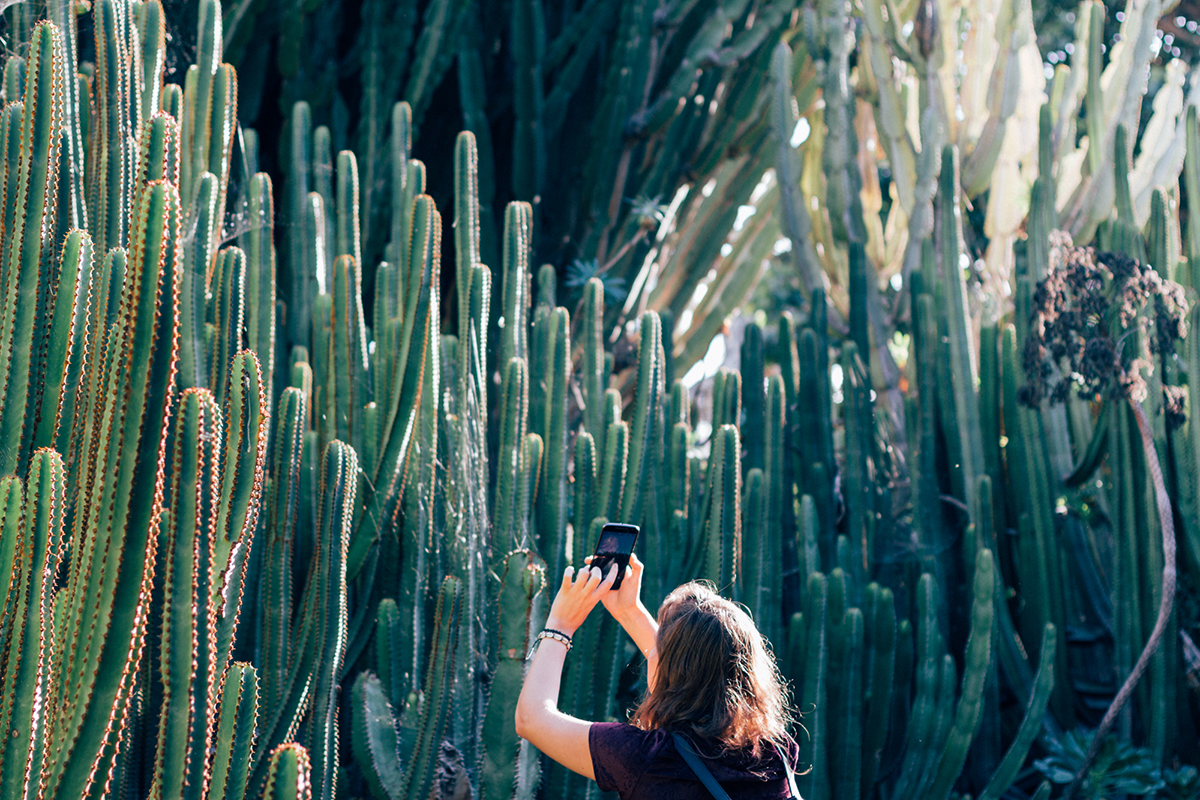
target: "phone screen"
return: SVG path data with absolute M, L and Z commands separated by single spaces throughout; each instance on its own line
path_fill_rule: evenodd
M 603 530 L 596 548 L 596 555 L 627 555 L 631 553 L 637 537 L 636 533 L 631 532 Z
M 600 568 L 605 574 L 614 561 L 618 566 L 618 573 L 612 589 L 617 589 L 621 586 L 626 568 L 638 536 L 639 530 L 638 526 L 616 523 L 608 523 L 602 529 L 591 564 L 591 566 Z

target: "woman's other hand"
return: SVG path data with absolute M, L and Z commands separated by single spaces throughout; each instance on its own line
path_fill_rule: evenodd
M 623 619 L 627 619 L 641 611 L 640 595 L 644 566 L 634 553 L 630 555 L 630 564 L 626 568 L 626 573 L 621 585 L 617 590 L 604 593 L 601 597 L 601 601 L 612 616 L 619 621 Z M 592 556 L 585 558 L 585 563 L 590 563 Z
M 565 570 L 560 588 L 552 604 L 546 623 L 546 627 L 572 636 L 597 603 L 604 597 L 611 594 L 610 589 L 616 578 L 618 566 L 614 563 L 606 576 L 601 576 L 599 568 L 584 568 L 575 573 L 574 568 L 569 566 Z
M 654 618 L 641 602 L 640 593 L 644 569 L 644 564 L 632 553 L 622 585 L 615 591 L 605 592 L 601 597 L 601 601 L 612 616 L 625 630 L 631 636 L 641 652 L 649 661 L 651 673 L 655 670 L 657 655 L 655 649 L 656 634 L 658 626 Z M 653 679 L 649 684 L 653 687 Z M 591 561 L 589 556 L 585 561 Z

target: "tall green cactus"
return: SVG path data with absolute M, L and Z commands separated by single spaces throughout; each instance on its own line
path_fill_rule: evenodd
M 585 284 L 582 319 L 583 372 L 581 386 L 584 408 L 583 429 L 595 438 L 600 449 L 598 455 L 603 460 L 603 440 L 606 432 L 602 408 L 604 393 L 607 388 L 605 371 L 603 338 L 604 300 L 604 285 L 598 278 L 592 278 Z
M 826 763 L 826 755 L 828 747 L 826 694 L 828 678 L 827 611 L 827 581 L 825 576 L 817 571 L 808 576 L 806 593 L 807 603 L 802 617 L 807 628 L 805 646 L 806 662 L 804 667 L 801 695 L 804 710 L 808 712 L 804 722 L 810 736 L 801 742 L 800 762 L 812 766 L 801 778 L 801 795 L 807 798 L 821 799 L 829 797 L 829 779 Z
M 104 747 L 104 736 L 131 691 L 138 650 L 129 645 L 140 638 L 145 625 L 151 573 L 147 544 L 160 524 L 164 477 L 163 469 L 178 335 L 174 298 L 179 294 L 178 249 L 182 223 L 177 191 L 171 182 L 150 183 L 141 197 L 129 260 L 133 268 L 121 285 L 120 314 L 124 326 L 107 331 L 107 349 L 115 357 L 94 374 L 86 395 L 88 412 L 80 451 L 95 455 L 96 472 L 77 491 L 71 532 L 73 556 L 59 631 L 65 649 L 69 642 L 80 648 L 75 657 L 59 662 L 52 708 L 61 709 L 52 724 L 43 784 L 48 797 L 77 796 L 88 791 L 97 775 L 105 775 L 114 753 Z
M 338 682 L 345 654 L 347 617 L 346 590 L 346 556 L 352 528 L 358 468 L 357 456 L 348 445 L 335 441 L 325 451 L 321 484 L 321 501 L 313 571 L 302 602 L 306 611 L 313 615 L 312 625 L 323 629 L 313 643 L 314 666 L 312 676 L 312 716 L 309 723 L 308 748 L 312 760 L 313 784 L 320 797 L 330 797 L 334 792 L 338 760 Z
M 568 473 L 567 443 L 568 383 L 571 373 L 570 318 L 565 308 L 553 309 L 547 319 L 548 334 L 546 343 L 549 369 L 543 373 L 545 386 L 543 419 L 545 427 L 546 465 L 543 475 L 543 499 L 539 506 L 538 534 L 540 550 L 548 560 L 552 574 L 561 574 L 563 568 L 571 559 L 567 551 L 568 495 L 567 483 Z
M 52 322 L 37 312 L 45 306 L 38 302 L 39 291 L 48 293 L 58 278 L 57 242 L 46 237 L 57 201 L 59 138 L 54 133 L 62 113 L 61 104 L 53 101 L 62 91 L 61 43 L 57 28 L 50 22 L 39 23 L 33 33 L 20 126 L 20 157 L 6 191 L 5 206 L 23 210 L 5 239 L 3 294 L 0 309 L 0 365 L 4 375 L 0 429 L 3 453 L 0 469 L 4 474 L 24 473 L 28 465 L 39 410 L 37 399 L 46 364 L 39 363 L 44 356 L 45 337 Z
M 958 430 L 962 479 L 966 499 L 973 521 L 978 519 L 980 502 L 976 494 L 976 478 L 984 472 L 984 459 L 979 414 L 977 383 L 977 361 L 966 301 L 965 288 L 962 278 L 961 223 L 958 199 L 960 193 L 957 149 L 948 145 L 942 150 L 938 202 L 938 237 L 941 284 L 941 297 L 945 299 L 947 328 L 952 368 L 954 414 Z M 992 546 L 987 542 L 980 542 L 977 547 Z
M 263 676 L 263 708 L 272 710 L 282 701 L 281 692 L 290 657 L 288 641 L 291 634 L 293 594 L 293 562 L 298 522 L 302 506 L 308 498 L 303 498 L 300 476 L 305 424 L 307 418 L 305 393 L 300 389 L 288 386 L 281 397 L 278 412 L 271 472 L 273 477 L 266 501 L 264 551 L 262 557 L 261 580 L 257 605 L 258 611 L 256 640 L 260 649 L 260 672 Z
M 387 360 L 377 368 L 389 370 L 390 376 L 378 415 L 381 428 L 372 451 L 379 454 L 374 480 L 369 483 L 362 523 L 352 542 L 348 565 L 349 575 L 356 576 L 362 567 L 372 543 L 395 517 L 408 488 L 415 485 L 420 469 L 410 467 L 410 461 L 422 404 L 437 401 L 436 393 L 425 386 L 435 378 L 427 374 L 429 366 L 441 363 L 434 356 L 439 340 L 434 333 L 432 320 L 439 307 L 441 222 L 432 199 L 422 194 L 413 203 L 410 246 L 401 249 L 408 253 L 403 262 L 405 269 L 399 277 L 403 284 L 403 308 L 396 302 L 398 320 L 395 324 L 395 337 L 388 343 L 395 347 L 384 352 L 378 360 Z M 434 454 L 429 450 L 429 443 L 436 441 L 436 429 L 424 431 L 426 468 L 433 463 Z M 435 420 L 425 419 L 426 426 L 435 424 Z
M 742 520 L 741 507 L 742 483 L 740 463 L 740 441 L 737 428 L 732 425 L 724 425 L 716 432 L 712 458 L 711 499 L 705 548 L 704 573 L 722 592 L 730 593 L 736 600 L 740 596 L 742 533 Z
M 751 608 L 752 614 L 755 607 L 763 607 L 759 596 L 766 595 L 761 583 L 766 576 L 762 567 L 762 555 L 759 551 L 763 546 L 766 539 L 765 525 L 766 509 L 766 481 L 763 469 L 756 467 L 749 470 L 745 478 L 745 487 L 740 508 L 742 515 L 741 527 L 742 541 L 741 574 L 745 596 L 755 603 Z M 765 621 L 757 617 L 757 624 L 761 626 Z
M 847 452 L 845 477 L 849 538 L 852 560 L 849 568 L 855 597 L 865 584 L 866 571 L 873 560 L 876 520 L 875 497 L 877 490 L 873 482 L 874 426 L 866 369 L 859 357 L 858 347 L 852 342 L 846 342 L 842 352 L 842 364 L 844 403 L 844 427 L 846 436 Z
M 531 275 L 530 258 L 532 211 L 527 203 L 510 203 L 506 210 L 504 227 L 502 277 L 502 304 L 500 312 L 504 320 L 499 356 L 501 365 L 506 364 L 512 358 L 528 358 L 527 334 Z
M 331 788 L 336 768 L 337 729 L 336 724 L 336 677 L 340 672 L 346 645 L 346 553 L 352 526 L 358 462 L 352 448 L 336 440 L 325 449 L 320 470 L 320 503 L 311 561 L 305 584 L 296 606 L 289 639 L 288 668 L 280 684 L 265 686 L 265 695 L 280 698 L 276 706 L 266 709 L 263 739 L 257 753 L 250 785 L 259 786 L 267 779 L 267 757 L 271 750 L 294 736 L 303 718 L 312 710 L 308 751 L 319 751 L 313 759 L 313 783 Z
M 525 437 L 525 429 L 528 411 L 528 368 L 524 359 L 512 358 L 506 366 L 502 386 L 501 415 L 499 427 L 500 445 L 497 461 L 497 482 L 494 509 L 495 541 L 503 548 L 518 541 L 520 525 L 515 516 L 520 482 L 523 476 L 520 470 L 520 449 Z
M 896 692 L 894 682 L 898 674 L 896 667 L 897 627 L 892 591 L 873 583 L 865 591 L 864 614 L 865 635 L 868 654 L 864 668 L 870 670 L 866 683 L 867 689 L 865 700 L 866 707 L 863 722 L 861 796 L 866 797 L 871 793 L 887 741 L 889 719 L 893 696 Z
M 506 558 L 498 600 L 498 643 L 492 693 L 482 731 L 482 763 L 480 769 L 480 795 L 484 798 L 510 798 L 516 785 L 518 738 L 515 731 L 515 715 L 516 701 L 524 675 L 524 665 L 529 645 L 530 625 L 533 598 L 545 587 L 545 568 L 537 557 L 528 551 L 516 551 Z
M 246 335 L 249 348 L 255 352 L 262 369 L 266 398 L 269 403 L 275 398 L 274 385 L 276 369 L 276 256 L 274 238 L 275 220 L 272 180 L 268 174 L 258 173 L 251 178 L 248 207 L 249 229 L 244 238 L 243 248 L 247 257 L 246 288 Z
M 48 715 L 43 708 L 50 697 L 55 652 L 54 643 L 54 579 L 63 556 L 64 469 L 61 457 L 51 449 L 38 450 L 32 462 L 22 511 L 19 484 L 14 480 L 6 486 L 7 492 L 3 535 L 8 545 L 8 562 L 12 569 L 5 605 L 7 618 L 2 631 L 6 651 L 4 701 L 0 706 L 0 720 L 14 735 L 6 736 L 0 762 L 0 794 L 6 798 L 24 797 L 29 785 L 36 786 L 44 758 Z
M 456 271 L 456 286 L 460 294 L 457 378 L 452 403 L 447 408 L 447 433 L 454 438 L 451 450 L 443 460 L 450 463 L 447 497 L 447 526 L 460 532 L 450 540 L 448 571 L 464 577 L 464 644 L 454 684 L 452 737 L 459 745 L 465 761 L 473 764 L 477 759 L 474 733 L 486 702 L 484 687 L 474 678 L 487 668 L 486 654 L 490 629 L 482 612 L 489 598 L 487 579 L 488 531 L 489 419 L 488 338 L 491 309 L 492 271 L 480 262 L 481 239 L 475 140 L 467 133 L 460 136 L 456 157 L 455 235 L 456 239 Z
M 722 366 L 718 371 L 713 380 L 713 418 L 714 430 L 724 424 L 739 425 L 741 421 L 742 383 L 740 373 Z
M 800 342 L 800 369 L 798 397 L 805 399 L 798 403 L 797 423 L 794 427 L 798 441 L 796 447 L 800 454 L 801 468 L 798 482 L 802 492 L 814 497 L 820 522 L 821 558 L 832 558 L 835 526 L 835 509 L 832 480 L 834 461 L 832 417 L 829 398 L 830 394 L 828 352 L 822 315 L 824 299 L 814 292 L 814 325 L 802 331 Z M 823 562 L 823 567 L 827 568 L 831 562 Z
M 209 795 L 227 800 L 242 800 L 247 796 L 246 787 L 254 738 L 255 724 L 259 709 L 257 673 L 254 668 L 246 664 L 236 663 L 229 666 L 223 677 L 220 696 L 220 713 L 214 733 L 215 749 Z
M 599 490 L 597 454 L 594 440 L 590 433 L 584 431 L 577 434 L 574 449 L 573 476 L 574 488 L 572 527 L 572 545 L 571 552 L 567 554 L 570 565 L 579 565 L 587 554 L 587 549 L 592 543 L 585 538 L 591 521 L 597 516 L 597 507 Z
M 409 698 L 401 722 L 396 719 L 395 710 L 380 679 L 369 673 L 361 673 L 352 692 L 352 747 L 374 796 L 396 800 L 428 796 L 434 784 L 439 745 L 446 726 L 461 610 L 461 582 L 449 576 L 441 587 L 434 619 L 433 648 L 421 695 Z
M 208 627 L 208 613 L 194 614 L 197 608 L 208 612 L 208 580 L 216 565 L 211 562 L 215 518 L 212 502 L 219 489 L 221 416 L 209 391 L 191 388 L 184 393 L 176 423 L 172 517 L 176 524 L 165 539 L 165 570 L 161 668 L 163 691 L 163 712 L 159 721 L 154 796 L 178 796 L 190 778 L 202 785 L 207 777 L 207 737 L 212 720 L 207 705 L 207 670 L 215 666 L 209 662 L 215 632 Z
M 130 158 L 127 142 L 131 133 L 128 84 L 122 69 L 128 52 L 128 4 L 112 0 L 96 4 L 94 25 L 97 60 L 95 74 L 96 117 L 92 126 L 96 132 L 88 158 L 91 173 L 90 188 L 87 204 L 92 211 L 88 218 L 94 223 L 93 235 L 101 251 L 106 253 L 111 247 L 127 246 L 132 211 L 128 197 Z M 190 197 L 182 183 L 179 188 L 181 197 Z
M 828 706 L 831 733 L 830 742 L 830 774 L 834 785 L 848 797 L 860 796 L 861 792 L 863 745 L 863 713 L 864 625 L 862 612 L 857 608 L 848 608 L 838 624 L 830 654 L 831 687 Z
M 929 797 L 946 798 L 966 759 L 968 749 L 979 727 L 984 687 L 992 650 L 994 595 L 994 560 L 990 550 L 981 549 L 977 553 L 974 574 L 974 598 L 971 615 L 971 633 L 966 646 L 962 692 L 958 704 L 952 728 L 949 733 L 945 748 L 928 789 Z
M 753 323 L 746 326 L 741 348 L 742 400 L 748 422 L 762 419 L 765 412 L 766 392 L 764 373 L 764 356 L 763 333 L 761 327 Z M 756 425 L 748 424 L 745 431 L 745 445 L 747 452 L 745 460 L 747 468 L 764 467 L 764 452 L 763 429 Z

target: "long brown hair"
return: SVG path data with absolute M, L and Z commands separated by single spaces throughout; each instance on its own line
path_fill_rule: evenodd
M 783 745 L 788 742 L 789 714 L 785 687 L 771 654 L 747 612 L 702 582 L 690 582 L 673 591 L 659 608 L 656 644 L 658 659 L 656 680 L 634 714 L 634 722 L 643 729 L 662 728 L 682 733 L 702 744 L 722 750 L 746 750 L 757 759 L 765 742 Z

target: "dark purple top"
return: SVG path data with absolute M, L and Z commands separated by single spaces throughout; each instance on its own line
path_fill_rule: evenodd
M 712 800 L 712 796 L 677 751 L 670 733 L 660 729 L 644 731 L 632 725 L 621 723 L 593 723 L 589 731 L 589 745 L 596 781 L 602 790 L 618 792 L 622 800 Z M 736 753 L 728 753 L 717 759 L 702 757 L 703 762 L 733 800 L 784 800 L 790 796 L 783 764 L 777 751 L 770 746 L 760 760 Z M 798 747 L 792 743 L 786 755 L 794 768 L 798 755 Z

